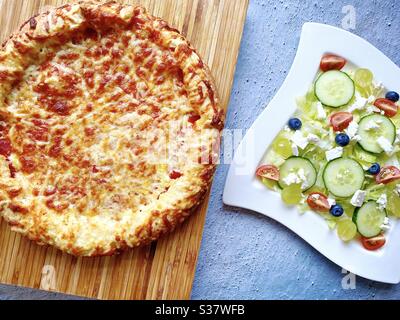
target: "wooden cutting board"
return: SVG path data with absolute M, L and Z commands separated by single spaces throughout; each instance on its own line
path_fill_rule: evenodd
M 102 299 L 186 299 L 190 297 L 208 203 L 208 196 L 200 209 L 185 223 L 174 232 L 149 246 L 128 251 L 118 256 L 98 258 L 75 258 L 50 247 L 41 247 L 10 231 L 5 222 L 0 220 L 0 282 L 3 283 Z M 152 14 L 163 18 L 187 37 L 210 67 L 214 76 L 223 106 L 227 108 L 248 4 L 248 0 L 129 0 L 124 2 L 144 5 Z M 68 0 L 0 0 L 0 41 L 4 39 L 21 25 L 20 24 L 38 12 L 45 10 L 47 6 L 60 6 Z

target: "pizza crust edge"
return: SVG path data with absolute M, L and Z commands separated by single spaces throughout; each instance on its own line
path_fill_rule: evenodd
M 29 62 L 29 52 L 35 45 L 36 41 L 41 41 L 73 30 L 73 23 L 67 19 L 61 21 L 59 15 L 61 11 L 71 7 L 80 10 L 91 10 L 99 15 L 93 19 L 101 19 L 114 15 L 121 17 L 126 7 L 137 10 L 146 11 L 141 7 L 137 7 L 122 5 L 116 2 L 80 1 L 52 9 L 47 12 L 36 15 L 23 24 L 19 31 L 10 36 L 3 44 L 3 48 L 0 52 L 0 63 L 6 61 L 7 68 L 0 70 L 0 80 L 3 85 L 0 89 L 0 97 L 5 97 L 15 79 L 24 71 Z M 21 233 L 39 244 L 50 244 L 70 254 L 78 256 L 101 256 L 112 255 L 128 248 L 145 245 L 157 239 L 164 234 L 173 230 L 198 208 L 202 202 L 210 186 L 216 167 L 216 163 L 205 165 L 197 180 L 201 182 L 200 191 L 192 194 L 181 209 L 158 211 L 153 212 L 148 219 L 146 224 L 136 230 L 134 235 L 129 244 L 123 241 L 114 246 L 109 244 L 103 247 L 93 248 L 76 248 L 66 243 L 65 245 L 53 242 L 52 239 L 46 239 L 41 237 L 41 230 L 37 230 L 33 227 L 27 228 L 21 225 L 7 214 L 8 209 L 4 209 L 2 216 L 7 221 L 14 231 Z M 202 80 L 208 83 L 209 94 L 213 95 L 214 105 L 213 115 L 210 124 L 221 131 L 224 124 L 224 111 L 221 109 L 217 92 L 210 70 L 203 62 L 195 50 L 190 44 L 177 30 L 170 28 L 164 20 L 148 15 L 152 19 L 156 19 L 166 28 L 182 37 L 190 50 L 196 55 L 201 63 L 200 73 L 205 73 Z M 55 19 L 56 15 L 58 20 L 53 20 L 54 24 L 50 23 L 50 19 Z M 78 21 L 77 26 L 83 21 Z M 127 9 L 127 19 L 129 14 Z

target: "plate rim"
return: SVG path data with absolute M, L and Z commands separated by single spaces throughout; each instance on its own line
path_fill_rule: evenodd
M 345 244 L 341 241 L 335 232 L 331 231 L 321 217 L 309 211 L 301 215 L 296 208 L 285 206 L 276 192 L 268 190 L 254 176 L 254 172 L 272 141 L 297 108 L 295 98 L 304 95 L 315 78 L 319 65 L 320 59 L 323 53 L 332 52 L 343 56 L 357 65 L 372 69 L 376 79 L 383 82 L 387 88 L 400 87 L 400 68 L 378 49 L 362 38 L 345 30 L 325 24 L 308 22 L 303 25 L 297 52 L 289 72 L 281 87 L 247 132 L 235 151 L 234 157 L 228 171 L 223 196 L 223 203 L 227 205 L 244 208 L 261 213 L 283 224 L 302 238 L 323 255 L 339 266 L 361 277 L 380 282 L 395 284 L 400 283 L 400 257 L 394 254 L 400 252 L 400 223 L 394 223 L 387 234 L 388 242 L 384 249 L 374 252 L 367 251 L 354 241 Z M 254 142 L 256 137 L 264 137 L 257 141 L 257 147 Z M 246 151 L 250 150 L 251 156 L 244 155 Z M 273 124 L 267 121 L 273 116 Z

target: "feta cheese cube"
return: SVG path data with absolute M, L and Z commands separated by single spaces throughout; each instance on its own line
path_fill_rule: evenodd
M 297 184 L 301 183 L 301 181 L 297 174 L 292 172 L 293 173 L 289 173 L 283 180 L 286 185 Z
M 388 217 L 385 217 L 385 218 L 382 225 L 380 226 L 383 231 L 386 231 L 390 229 L 390 222 Z
M 343 155 L 343 147 L 337 147 L 335 148 L 334 148 L 325 152 L 326 157 L 327 161 L 330 161 L 339 158 Z
M 385 217 L 383 223 L 384 224 L 389 224 L 389 218 L 387 217 Z
M 356 110 L 362 110 L 366 105 L 368 101 L 368 99 L 363 97 L 356 91 L 355 97 L 356 97 L 355 101 L 348 109 L 349 112 L 351 113 L 355 111 Z
M 304 149 L 307 147 L 308 143 L 308 141 L 306 137 L 304 137 L 303 133 L 300 131 L 296 131 L 291 138 L 291 141 L 297 146 L 302 149 Z
M 381 210 L 385 209 L 387 204 L 387 196 L 386 194 L 382 194 L 378 199 L 377 201 L 376 201 L 378 205 Z
M 380 109 L 373 105 L 369 105 L 371 106 L 368 106 L 366 111 L 368 111 L 366 112 L 370 114 L 375 113 L 380 113 L 381 111 Z
M 297 173 L 302 183 L 302 187 L 303 189 L 308 187 L 307 178 L 305 174 L 305 173 L 304 169 L 299 169 Z
M 379 124 L 375 121 L 371 121 L 365 126 L 365 130 L 369 131 L 378 129 L 380 128 Z
M 284 183 L 288 185 L 295 184 L 301 184 L 302 188 L 307 188 L 308 186 L 307 179 L 304 169 L 300 169 L 296 172 L 292 172 L 289 174 L 283 179 Z
M 294 156 L 299 156 L 299 151 L 297 145 L 296 146 L 293 142 L 292 144 L 292 152 Z
M 377 98 L 373 95 L 372 95 L 368 97 L 367 102 L 370 104 L 374 103 L 376 99 Z
M 318 144 L 320 142 L 320 138 L 317 135 L 313 134 L 312 135 L 311 133 L 307 135 L 307 141 L 310 143 Z
M 363 190 L 359 190 L 355 192 L 355 193 L 350 201 L 351 204 L 356 207 L 360 207 L 363 205 L 367 192 Z
M 336 205 L 336 200 L 331 198 L 328 198 L 328 202 L 331 208 L 333 205 Z
M 321 120 L 325 120 L 327 116 L 323 106 L 321 102 L 318 102 L 317 105 L 317 119 Z
M 351 121 L 347 129 L 345 129 L 345 133 L 349 136 L 349 138 L 353 140 L 356 137 L 359 127 L 358 123 L 355 121 Z
M 382 149 L 388 154 L 391 154 L 394 148 L 393 147 L 392 143 L 384 137 L 379 137 L 377 140 L 377 142 Z

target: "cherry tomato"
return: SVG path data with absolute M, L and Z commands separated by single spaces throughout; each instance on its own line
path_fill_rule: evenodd
M 264 178 L 275 181 L 279 181 L 280 175 L 279 170 L 276 166 L 272 165 L 263 165 L 259 167 L 256 172 L 256 175 L 262 178 Z
M 361 242 L 365 249 L 372 251 L 376 250 L 384 246 L 386 242 L 385 236 L 382 234 L 379 235 L 375 237 L 371 238 L 369 238 L 361 237 Z
M 330 122 L 332 126 L 334 131 L 342 131 L 348 127 L 349 125 L 353 120 L 353 116 L 351 113 L 347 112 L 336 112 L 338 113 L 334 113 L 330 118 Z
M 400 179 L 400 171 L 397 167 L 393 166 L 386 166 L 388 167 L 383 167 L 380 172 L 376 177 L 376 183 L 381 184 L 387 184 L 393 181 Z
M 374 102 L 374 106 L 375 106 L 384 112 L 387 117 L 393 117 L 397 114 L 398 110 L 398 106 L 392 101 L 388 99 L 383 98 L 379 98 Z
M 320 69 L 325 72 L 331 70 L 338 70 L 342 69 L 347 62 L 343 57 L 333 54 L 327 54 L 322 57 L 320 64 Z
M 316 211 L 323 212 L 328 212 L 330 209 L 330 204 L 329 204 L 327 196 L 323 194 L 318 192 L 310 193 L 307 199 L 307 203 L 311 209 Z

